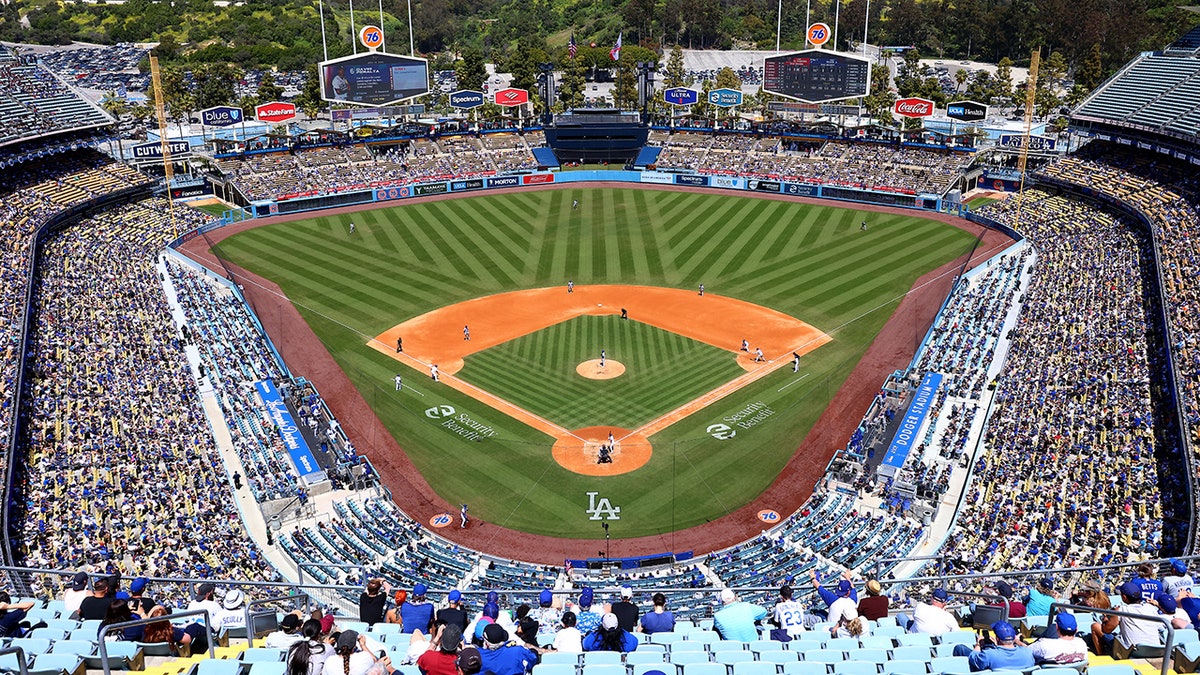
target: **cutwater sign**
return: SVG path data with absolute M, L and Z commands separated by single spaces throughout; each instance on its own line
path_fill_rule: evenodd
M 698 92 L 691 89 L 680 87 L 666 89 L 663 93 L 664 101 L 669 104 L 679 106 L 695 105 L 698 101 Z
M 483 92 L 471 90 L 460 90 L 451 93 L 449 96 L 450 105 L 455 108 L 464 109 L 471 109 L 483 105 L 485 101 L 485 97 Z
M 273 383 L 269 379 L 255 382 L 255 388 L 262 399 L 270 418 L 275 422 L 284 445 L 298 473 L 303 477 L 314 477 L 313 483 L 324 479 L 324 475 L 304 438 L 302 433 L 297 427 L 291 414 Z
M 718 89 L 708 93 L 708 99 L 711 104 L 721 107 L 730 107 L 742 105 L 743 100 L 743 96 L 740 91 L 729 89 Z
M 206 109 L 201 111 L 201 123 L 208 126 L 224 127 L 240 123 L 244 121 L 243 112 L 240 108 L 225 106 L 219 106 Z
M 153 142 L 133 146 L 132 150 L 134 159 L 162 158 L 163 155 L 161 142 Z M 169 152 L 173 156 L 186 154 L 190 152 L 190 144 L 186 141 L 168 141 Z

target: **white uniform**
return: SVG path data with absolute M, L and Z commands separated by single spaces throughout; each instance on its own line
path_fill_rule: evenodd
M 804 623 L 805 615 L 802 603 L 794 600 L 777 603 L 772 612 L 772 618 L 775 623 L 790 636 L 795 637 L 804 631 Z

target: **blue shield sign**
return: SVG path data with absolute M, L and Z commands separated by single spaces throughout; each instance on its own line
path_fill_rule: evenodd
M 686 106 L 698 103 L 698 92 L 691 89 L 680 87 L 666 89 L 663 93 L 664 101 L 668 104 L 679 106 Z
M 483 92 L 468 90 L 461 90 L 451 93 L 449 96 L 450 105 L 455 108 L 464 109 L 471 109 L 483 105 L 485 98 Z
M 225 127 L 243 122 L 243 112 L 240 108 L 227 106 L 219 106 L 206 109 L 201 112 L 201 123 L 207 126 Z
M 710 92 L 708 96 L 709 102 L 714 105 L 722 107 L 730 107 L 742 105 L 743 100 L 743 95 L 740 91 L 729 89 L 718 89 Z

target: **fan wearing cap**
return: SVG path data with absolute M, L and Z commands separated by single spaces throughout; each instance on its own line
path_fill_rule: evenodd
M 206 582 L 199 585 L 197 589 L 195 599 L 187 607 L 187 611 L 200 610 L 208 610 L 210 617 L 215 617 L 221 613 L 222 607 L 215 598 L 216 592 L 216 586 L 212 583 Z M 197 619 L 203 624 L 203 618 Z
M 1177 600 L 1172 595 L 1163 592 L 1156 595 L 1153 602 L 1158 606 L 1160 614 L 1171 617 L 1172 628 L 1179 629 L 1190 627 L 1191 621 L 1187 614 L 1184 610 L 1180 609 Z
M 1159 630 L 1162 626 L 1161 622 L 1125 617 L 1105 616 L 1101 622 L 1092 624 L 1093 646 L 1099 655 L 1109 650 L 1100 651 L 1107 645 L 1111 643 L 1111 654 L 1116 659 L 1126 659 L 1134 646 L 1141 644 L 1158 646 L 1162 644 Z M 1119 588 L 1122 604 L 1115 608 L 1131 614 L 1153 617 L 1157 617 L 1159 613 L 1157 606 L 1142 599 L 1142 587 L 1133 581 L 1128 581 Z M 1120 634 L 1114 635 L 1115 630 Z
M 1015 628 L 1006 621 L 999 621 L 991 625 L 991 630 L 995 637 L 995 646 L 988 646 L 984 637 L 980 637 L 974 648 L 963 644 L 955 644 L 953 651 L 954 656 L 967 656 L 971 671 L 996 670 L 1006 669 L 1017 670 L 1032 668 L 1035 664 L 1034 656 L 1030 648 L 1018 642 Z
M 382 622 L 388 594 L 392 589 L 382 578 L 373 578 L 368 581 L 364 592 L 360 594 L 358 605 L 359 609 L 359 620 L 370 625 Z
M 1172 569 L 1172 573 L 1163 577 L 1162 582 L 1164 586 L 1164 591 L 1174 597 L 1178 597 L 1183 590 L 1191 591 L 1195 584 L 1194 578 L 1189 572 L 1187 564 L 1183 561 L 1177 558 L 1173 558 L 1169 561 Z
M 594 592 L 592 588 L 585 586 L 581 589 L 578 604 L 578 609 L 576 613 L 577 623 L 577 627 L 580 632 L 585 635 L 590 633 L 597 629 L 600 625 L 603 613 L 597 610 L 594 604 Z
M 80 604 L 79 613 L 80 618 L 84 620 L 104 620 L 112 598 L 109 594 L 110 587 L 107 578 L 99 578 L 94 581 L 91 594 L 83 599 Z
M 1002 579 L 996 581 L 993 587 L 997 595 L 1003 597 L 1008 609 L 1008 616 L 1010 619 L 1023 618 L 1027 615 L 1027 609 L 1022 602 L 1013 599 L 1014 591 L 1013 586 Z
M 1031 588 L 1028 595 L 1024 600 L 1027 614 L 1031 616 L 1046 616 L 1050 614 L 1050 608 L 1051 604 L 1058 601 L 1056 590 L 1052 579 L 1048 576 L 1040 578 L 1037 582 L 1036 586 Z
M 1054 623 L 1057 637 L 1044 637 L 1036 642 L 1030 648 L 1037 664 L 1074 664 L 1087 661 L 1087 644 L 1078 635 L 1078 626 L 1075 616 L 1065 611 L 1060 611 L 1055 617 Z
M 222 599 L 220 611 L 215 615 L 214 624 L 220 629 L 245 628 L 245 612 L 244 608 L 245 600 L 244 593 L 238 589 L 233 589 L 228 591 Z
M 713 627 L 724 640 L 736 640 L 747 642 L 758 640 L 760 636 L 756 624 L 767 617 L 767 613 L 764 608 L 739 600 L 733 590 L 727 588 L 720 591 L 718 595 L 723 607 L 714 614 L 714 622 Z
M 70 617 L 75 613 L 79 611 L 80 605 L 84 598 L 89 597 L 91 594 L 88 588 L 88 583 L 89 579 L 86 572 L 80 571 L 75 574 L 70 584 L 66 587 L 63 598 L 64 608 L 62 612 L 63 616 Z
M 424 675 L 455 675 L 456 659 L 457 653 L 463 642 L 462 628 L 456 623 L 439 624 L 436 629 L 431 641 L 432 648 L 420 655 L 415 663 Z
M 494 623 L 485 626 L 483 641 L 484 648 L 481 652 L 482 670 L 497 675 L 520 675 L 530 672 L 538 660 L 538 653 L 523 644 L 510 642 L 508 632 L 498 624 Z
M 383 660 L 385 666 L 390 666 L 390 658 L 376 656 L 382 652 L 386 653 L 386 647 L 365 634 L 360 634 L 353 630 L 345 630 L 338 636 L 334 651 L 334 655 L 325 662 L 325 670 L 332 675 L 364 675 L 374 667 L 377 661 Z M 391 672 L 389 667 L 383 672 Z
M 836 592 L 836 599 L 828 605 L 827 616 L 829 622 L 837 623 L 840 617 L 847 615 L 851 608 L 855 610 L 855 614 L 857 617 L 857 601 L 851 597 L 854 589 L 850 581 L 846 579 L 839 580 Z
M 152 598 L 145 595 L 149 583 L 147 577 L 137 577 L 130 584 L 129 591 L 131 598 L 131 609 L 136 613 L 146 616 L 158 603 Z
M 264 646 L 269 648 L 286 649 L 296 642 L 304 639 L 304 635 L 299 631 L 302 625 L 302 618 L 299 611 L 293 611 L 282 618 L 279 624 L 279 629 L 270 633 L 266 636 Z
M 640 610 L 632 601 L 633 592 L 631 587 L 627 585 L 623 585 L 620 590 L 621 600 L 612 604 L 610 610 L 617 618 L 621 628 L 626 631 L 632 632 L 636 628 L 640 614 Z
M 427 588 L 425 584 L 419 583 L 414 586 L 410 599 L 401 607 L 402 633 L 412 633 L 416 630 L 429 631 L 434 619 L 434 606 L 426 600 Z
M 455 662 L 455 666 L 457 675 L 475 675 L 481 671 L 482 667 L 482 658 L 479 650 L 473 647 L 466 647 L 457 654 Z
M 827 607 L 831 606 L 839 597 L 843 597 L 840 593 L 836 593 L 822 586 L 820 579 L 815 569 L 810 571 L 810 578 L 815 589 Z M 843 587 L 842 581 L 850 585 L 850 591 L 848 596 L 857 603 L 858 598 L 857 592 L 853 587 L 851 583 L 851 575 L 849 570 L 844 570 L 839 581 L 838 586 L 839 592 Z
M 440 625 L 453 624 L 459 627 L 460 634 L 464 632 L 468 624 L 468 615 L 465 609 L 463 609 L 462 594 L 459 590 L 455 589 L 448 594 L 445 607 L 437 611 L 436 618 L 436 623 Z
M 584 652 L 599 651 L 609 651 L 626 653 L 635 651 L 638 646 L 638 638 L 632 633 L 621 627 L 617 616 L 611 612 L 603 615 L 600 627 L 583 637 L 582 645 Z
M 561 610 L 554 606 L 555 599 L 554 595 L 550 589 L 543 589 L 539 595 L 539 606 L 531 611 L 530 616 L 538 622 L 539 628 L 536 639 L 539 645 L 547 645 L 553 643 L 556 632 L 562 628 L 561 619 L 562 615 Z
M 937 588 L 932 592 L 930 603 L 919 603 L 914 610 L 910 632 L 927 634 L 933 636 L 938 636 L 960 629 L 957 619 L 945 608 L 950 598 L 944 588 Z

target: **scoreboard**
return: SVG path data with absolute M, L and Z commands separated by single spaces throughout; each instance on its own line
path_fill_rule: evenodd
M 428 68 L 426 59 L 399 56 L 380 52 L 370 52 L 319 63 L 323 101 L 354 103 L 370 106 L 385 106 L 426 94 L 428 90 Z
M 870 62 L 867 58 L 818 49 L 814 49 L 766 58 L 764 62 L 764 92 L 812 103 L 831 101 L 868 95 L 870 87 Z

